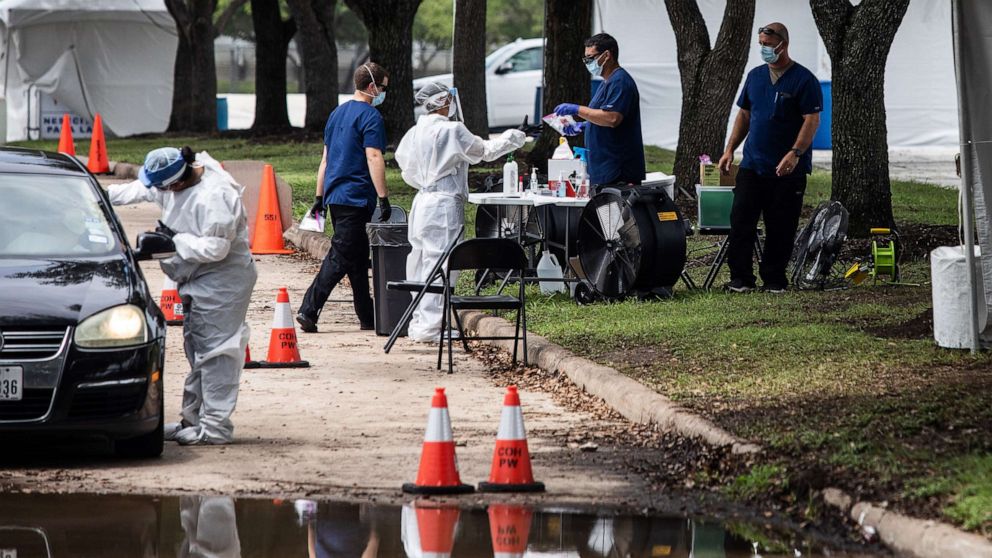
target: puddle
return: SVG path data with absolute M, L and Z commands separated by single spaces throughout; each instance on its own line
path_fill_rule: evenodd
M 458 557 L 637 557 L 725 558 L 784 557 L 852 557 L 866 554 L 836 552 L 793 541 L 752 541 L 759 529 L 680 517 L 625 516 L 604 512 L 494 504 L 485 509 L 460 509 L 423 501 L 400 507 L 365 504 L 317 503 L 305 500 L 288 501 L 204 496 L 173 497 L 0 495 L 0 558 L 99 557 L 356 557 L 409 557 L 413 558 Z

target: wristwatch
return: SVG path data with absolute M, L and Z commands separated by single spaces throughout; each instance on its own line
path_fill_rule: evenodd
M 791 150 L 797 157 L 801 157 L 803 153 L 803 151 L 798 148 L 792 148 Z

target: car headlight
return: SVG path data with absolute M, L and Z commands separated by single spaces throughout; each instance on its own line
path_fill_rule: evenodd
M 143 344 L 148 341 L 148 330 L 143 311 L 136 306 L 128 305 L 122 305 L 105 310 L 94 315 L 81 322 L 75 331 L 74 339 L 78 346 L 86 348 L 105 348 L 120 347 Z

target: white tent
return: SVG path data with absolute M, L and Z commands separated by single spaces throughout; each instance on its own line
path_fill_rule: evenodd
M 60 108 L 87 120 L 100 112 L 107 134 L 120 136 L 165 130 L 170 115 L 174 64 L 177 42 L 174 23 L 162 0 L 0 0 L 0 72 L 7 113 L 7 141 L 20 140 L 39 137 L 44 101 L 57 103 Z
M 954 76 L 954 63 L 951 32 L 951 4 L 946 0 L 912 0 L 894 40 L 887 63 L 885 90 L 889 147 L 940 146 L 956 146 L 958 142 L 957 103 Z M 677 143 L 681 105 L 681 91 L 677 58 L 676 39 L 663 0 L 596 0 L 593 29 L 610 33 L 618 39 L 621 63 L 637 81 L 641 97 L 643 134 L 645 143 L 674 149 Z M 807 0 L 757 0 L 754 22 L 754 37 L 758 27 L 773 21 L 782 21 L 790 30 L 790 55 L 825 81 L 830 80 L 830 60 L 820 38 Z M 696 0 L 707 24 L 711 43 L 716 40 L 726 4 L 725 0 Z M 749 44 L 748 69 L 761 64 L 756 42 Z

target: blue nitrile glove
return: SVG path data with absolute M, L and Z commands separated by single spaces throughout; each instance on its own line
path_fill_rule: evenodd
M 570 103 L 562 103 L 557 106 L 554 111 L 558 116 L 573 116 L 578 114 L 579 110 L 579 105 Z
M 571 137 L 579 135 L 584 132 L 586 126 L 586 122 L 582 121 L 574 124 L 570 124 L 566 126 L 563 130 L 563 135 Z

